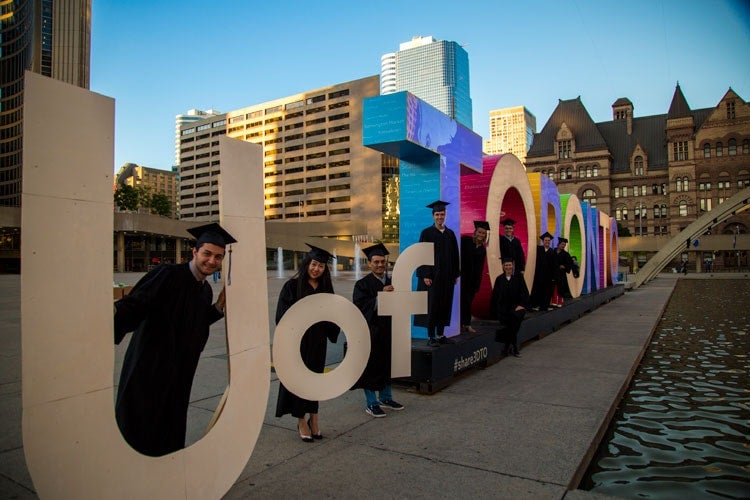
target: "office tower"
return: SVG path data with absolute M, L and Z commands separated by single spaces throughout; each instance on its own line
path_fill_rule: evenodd
M 184 114 L 175 115 L 175 161 L 173 167 L 173 171 L 177 171 L 177 168 L 180 164 L 180 132 L 183 126 L 193 122 L 201 121 L 208 117 L 220 115 L 220 112 L 212 109 L 205 111 L 197 109 L 190 109 Z
M 524 106 L 514 106 L 490 111 L 490 138 L 484 141 L 484 150 L 485 154 L 493 154 L 512 153 L 524 163 L 526 154 L 531 146 L 536 129 L 536 117 Z
M 171 217 L 176 218 L 177 214 L 177 176 L 176 172 L 146 167 L 131 163 L 125 163 L 118 171 L 116 175 L 116 187 L 127 185 L 133 187 L 142 188 L 150 194 L 162 194 L 169 198 Z
M 91 0 L 16 0 L 12 1 L 0 1 L 0 90 L 0 191 L 0 207 L 19 207 L 21 203 L 23 104 L 24 71 L 29 70 L 84 88 L 89 88 Z
M 472 128 L 472 102 L 470 94 L 469 64 L 467 52 L 457 42 L 436 40 L 431 36 L 424 37 L 416 36 L 410 41 L 400 44 L 399 52 L 384 54 L 381 58 L 381 95 L 401 91 L 408 91 L 470 129 Z
M 183 126 L 181 130 L 180 165 L 180 213 L 182 219 L 219 220 L 218 183 L 220 172 L 218 136 L 225 134 L 231 137 L 263 145 L 264 167 L 265 219 L 269 221 L 308 222 L 349 222 L 366 223 L 366 234 L 379 239 L 383 238 L 384 219 L 393 209 L 393 166 L 384 161 L 379 153 L 362 145 L 362 103 L 365 98 L 378 95 L 378 75 L 308 91 L 239 109 Z

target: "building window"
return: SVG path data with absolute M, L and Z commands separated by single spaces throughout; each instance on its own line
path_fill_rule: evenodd
M 716 156 L 719 157 L 723 156 L 723 143 L 721 142 L 717 142 L 716 145 Z
M 634 186 L 633 189 L 633 196 L 635 197 L 639 196 L 639 193 L 638 186 Z
M 701 198 L 699 201 L 701 213 L 702 212 L 710 211 L 712 207 L 712 199 L 710 198 Z
M 688 215 L 688 211 L 687 202 L 685 201 L 680 201 L 679 206 L 679 216 L 684 217 Z
M 571 140 L 563 140 L 558 142 L 558 158 L 562 159 L 571 157 L 571 150 L 572 144 Z
M 729 156 L 736 156 L 737 152 L 737 144 L 736 139 L 732 138 L 728 140 L 728 152 Z
M 667 206 L 666 204 L 662 204 L 661 207 L 661 218 L 666 218 L 667 216 Z
M 628 220 L 628 210 L 626 207 L 622 206 L 616 208 L 616 219 L 619 220 Z
M 733 101 L 727 101 L 726 104 L 727 115 L 727 119 L 734 119 L 735 117 L 735 102 Z
M 619 198 L 620 196 L 620 189 L 619 187 L 615 187 L 614 190 L 614 198 Z
M 585 201 L 589 203 L 592 208 L 597 206 L 596 205 L 597 200 L 596 198 L 596 194 L 594 190 L 592 189 L 587 189 L 583 191 L 582 197 L 583 201 Z
M 711 148 L 709 143 L 708 143 L 704 145 L 704 158 L 710 158 L 711 156 Z
M 639 155 L 639 156 L 635 157 L 634 164 L 634 175 L 642 175 L 644 174 L 643 165 L 643 157 Z
M 660 208 L 658 204 L 655 204 L 653 207 L 653 218 L 655 219 L 660 218 Z
M 750 154 L 750 140 L 746 139 L 744 141 L 743 139 L 742 150 L 742 154 Z
M 554 181 L 555 175 L 554 169 L 550 169 L 547 174 L 550 180 Z
M 584 178 L 584 168 L 581 166 L 579 166 L 578 169 L 578 177 L 579 179 Z
M 598 164 L 595 164 L 592 169 L 592 173 L 593 177 L 598 177 Z
M 679 141 L 673 143 L 673 153 L 675 161 L 687 160 L 689 159 L 688 152 L 688 141 Z
M 625 185 L 625 187 L 622 187 L 622 197 L 627 197 L 628 195 L 628 189 Z
M 646 196 L 647 194 L 647 187 L 646 185 L 642 185 L 641 188 L 641 196 Z
M 560 168 L 559 177 L 560 175 L 560 180 L 565 180 L 566 178 L 566 173 L 565 168 Z

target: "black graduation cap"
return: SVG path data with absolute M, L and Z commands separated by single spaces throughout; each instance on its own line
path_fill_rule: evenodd
M 482 228 L 489 231 L 490 229 L 489 223 L 486 221 L 474 221 L 474 225 L 475 229 Z
M 568 243 L 568 239 L 567 239 L 563 237 L 559 237 L 558 240 L 558 244 L 563 243 Z
M 381 242 L 377 244 L 369 247 L 362 250 L 367 257 L 368 261 L 372 260 L 373 256 L 382 256 L 384 257 L 390 254 L 387 249 Z
M 510 218 L 507 218 L 503 220 L 502 219 L 501 224 L 504 226 L 514 226 L 516 223 L 516 221 Z
M 450 204 L 449 202 L 441 201 L 442 200 L 437 200 L 425 206 L 428 208 L 431 208 L 433 213 L 445 211 L 446 207 L 446 206 Z
M 318 262 L 325 263 L 327 264 L 332 257 L 332 255 L 327 251 L 318 247 L 312 245 L 308 243 L 305 244 L 311 249 L 308 254 L 312 259 Z
M 552 235 L 548 232 L 546 232 L 539 236 L 539 238 L 542 240 L 543 240 L 546 238 L 553 239 L 553 235 Z
M 510 256 L 505 256 L 501 258 L 501 261 L 503 264 L 508 262 L 513 263 L 514 261 L 512 257 Z
M 236 243 L 236 239 L 217 223 L 210 223 L 208 224 L 188 229 L 188 232 L 198 240 L 196 246 L 200 246 L 204 243 L 210 243 L 224 248 L 229 244 Z

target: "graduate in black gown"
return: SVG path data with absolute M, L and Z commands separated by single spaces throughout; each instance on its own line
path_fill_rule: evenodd
M 279 295 L 275 319 L 277 325 L 289 308 L 299 300 L 309 295 L 320 293 L 334 293 L 328 262 L 331 257 L 330 253 L 317 247 L 307 244 L 311 249 L 303 260 L 297 273 L 284 284 Z M 289 413 L 298 420 L 298 430 L 301 439 L 307 443 L 323 437 L 320 431 L 318 416 L 319 403 L 302 398 L 292 393 L 280 383 L 275 414 L 277 418 Z M 300 348 L 301 357 L 308 369 L 316 373 L 324 373 L 327 345 L 327 341 L 336 342 L 340 329 L 335 323 L 322 321 L 314 324 L 306 330 L 302 338 Z M 304 419 L 308 413 L 310 418 Z
M 378 293 L 382 291 L 389 292 L 394 290 L 387 272 L 387 256 L 389 252 L 383 244 L 379 243 L 363 250 L 367 257 L 371 273 L 356 282 L 353 292 L 353 302 L 362 313 L 368 325 L 371 345 L 370 355 L 364 371 L 352 389 L 359 388 L 364 390 L 366 405 L 365 411 L 370 415 L 377 418 L 386 416 L 383 408 L 399 411 L 404 409 L 403 405 L 393 400 L 391 381 L 391 353 L 392 337 L 391 316 L 378 316 Z
M 427 327 L 428 339 L 428 345 L 452 343 L 444 334 L 444 328 L 451 323 L 452 305 L 455 285 L 460 274 L 460 263 L 458 243 L 454 232 L 445 225 L 446 206 L 450 203 L 438 200 L 426 206 L 432 209 L 434 224 L 424 229 L 421 233 L 419 242 L 429 242 L 434 243 L 434 266 L 420 266 L 417 270 L 418 283 L 417 290 L 428 292 L 428 315 L 415 315 L 415 325 Z
M 504 236 L 500 237 L 500 251 L 501 257 L 509 257 L 513 259 L 514 265 L 514 272 L 524 274 L 526 261 L 525 255 L 520 241 L 514 234 L 514 228 L 516 221 L 510 218 L 507 218 L 500 222 L 504 228 Z
M 172 265 L 160 265 L 148 273 L 136 284 L 131 292 L 115 303 L 114 324 L 115 343 L 119 344 L 128 332 L 134 331 L 126 352 L 119 382 L 115 409 L 116 419 L 125 440 L 136 450 L 145 455 L 161 456 L 184 448 L 188 405 L 193 380 L 200 356 L 208 338 L 210 325 L 222 317 L 225 303 L 223 289 L 216 303 L 212 305 L 213 293 L 205 278 L 221 268 L 226 246 L 236 241 L 216 223 L 188 230 L 198 239 L 190 262 Z
M 540 236 L 543 244 L 537 247 L 536 263 L 535 272 L 531 293 L 530 303 L 532 308 L 545 311 L 549 308 L 554 288 L 554 281 L 556 270 L 555 251 L 551 247 L 552 234 L 546 232 Z
M 502 257 L 503 273 L 496 278 L 493 288 L 491 303 L 491 310 L 501 326 L 496 335 L 496 341 L 505 343 L 504 354 L 520 357 L 517 335 L 528 307 L 529 293 L 524 278 L 518 273 L 514 273 L 514 265 L 511 257 Z
M 565 249 L 568 242 L 567 238 L 559 237 L 557 247 L 555 250 L 555 265 L 556 265 L 554 282 L 557 288 L 557 293 L 564 299 L 570 299 L 572 296 L 568 285 L 567 274 L 573 270 L 573 260 L 570 254 Z
M 486 221 L 474 221 L 475 230 L 472 236 L 461 236 L 461 243 L 461 332 L 476 333 L 475 329 L 471 327 L 471 306 L 474 298 L 480 287 L 486 259 L 486 242 L 490 224 Z

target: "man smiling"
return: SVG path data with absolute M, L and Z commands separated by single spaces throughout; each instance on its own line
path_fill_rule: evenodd
M 221 292 L 216 302 L 212 305 L 213 291 L 205 279 L 220 268 L 224 258 L 226 245 L 234 243 L 235 239 L 216 223 L 188 230 L 197 240 L 192 259 L 189 263 L 158 266 L 147 274 L 136 284 L 131 293 L 115 303 L 114 325 L 115 343 L 119 344 L 128 332 L 134 331 L 124 359 L 118 390 L 115 414 L 123 437 L 137 451 L 148 456 L 161 456 L 184 448 L 187 413 L 191 388 L 200 355 L 207 341 L 210 325 L 224 315 L 225 291 Z

